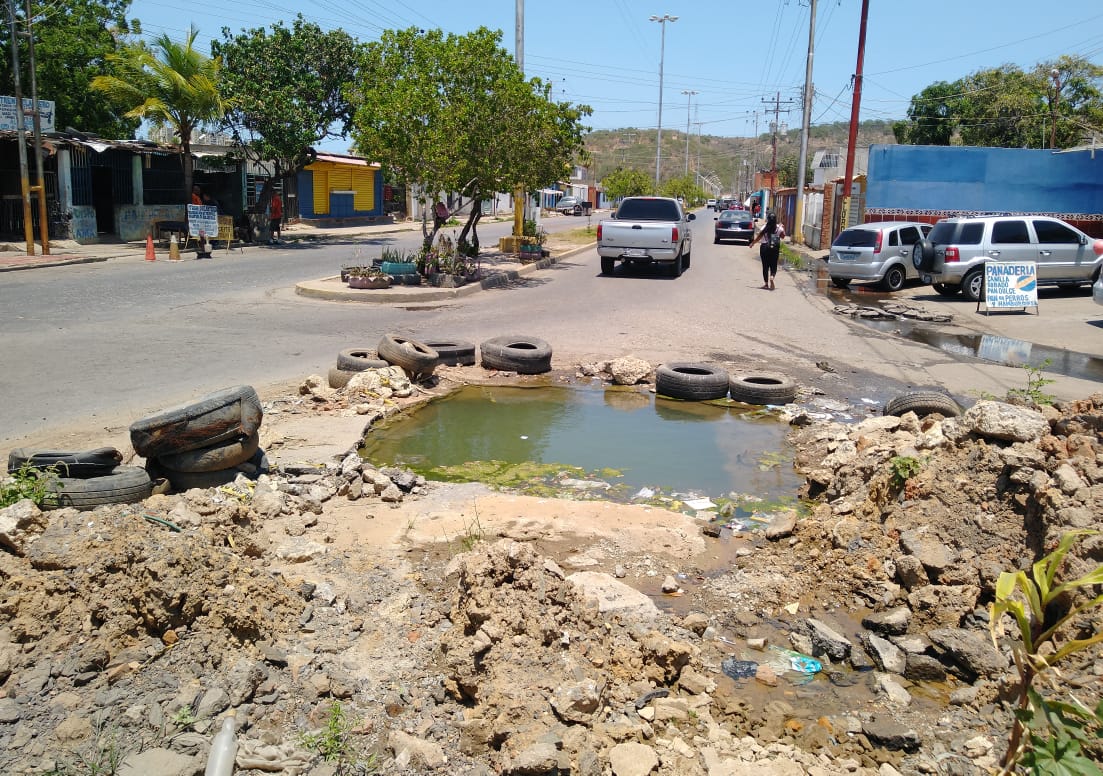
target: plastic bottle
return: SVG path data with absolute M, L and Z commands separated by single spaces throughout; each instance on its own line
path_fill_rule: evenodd
M 231 776 L 234 769 L 237 747 L 235 719 L 231 716 L 224 719 L 220 731 L 214 736 L 204 776 Z

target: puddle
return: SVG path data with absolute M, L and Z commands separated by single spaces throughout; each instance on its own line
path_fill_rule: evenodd
M 791 503 L 803 480 L 792 469 L 792 452 L 784 439 L 789 427 L 768 410 L 751 410 L 741 404 L 679 402 L 660 398 L 637 389 L 509 388 L 467 386 L 410 414 L 373 428 L 360 453 L 377 466 L 401 465 L 436 481 L 477 481 L 536 495 L 655 504 L 692 513 L 734 502 L 741 506 Z M 750 514 L 737 508 L 736 516 Z
M 854 318 L 855 321 L 870 328 L 934 347 L 951 354 L 979 359 L 1009 366 L 1030 366 L 1051 373 L 1084 380 L 1103 381 L 1103 358 L 1096 356 L 990 334 L 947 334 L 929 325 L 904 319 L 880 320 Z M 837 290 L 831 285 L 825 267 L 819 267 L 815 277 L 816 288 L 831 298 L 840 297 L 873 307 L 877 306 L 878 301 L 891 299 L 891 295 L 854 286 L 848 291 Z

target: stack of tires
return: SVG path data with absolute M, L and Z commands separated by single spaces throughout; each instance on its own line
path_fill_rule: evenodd
M 259 444 L 259 429 L 263 414 L 258 395 L 251 386 L 238 386 L 214 392 L 193 402 L 172 407 L 135 422 L 130 426 L 131 442 L 137 454 L 147 458 L 146 469 L 151 477 L 167 479 L 174 491 L 214 487 L 230 483 L 241 473 L 252 480 L 268 470 L 268 462 Z
M 365 347 L 359 347 L 344 350 L 338 353 L 336 367 L 329 370 L 328 383 L 331 388 L 344 388 L 354 375 L 369 369 L 375 369 L 389 367 L 388 362 L 376 357 L 375 352 Z
M 107 448 L 78 452 L 40 451 L 21 448 L 10 451 L 8 462 L 8 472 L 13 474 L 22 470 L 31 469 L 46 474 L 47 492 L 39 506 L 43 509 L 55 509 L 65 507 L 87 510 L 106 504 L 131 503 L 143 500 L 152 494 L 153 484 L 147 472 L 140 467 L 121 466 L 122 454 L 117 449 Z

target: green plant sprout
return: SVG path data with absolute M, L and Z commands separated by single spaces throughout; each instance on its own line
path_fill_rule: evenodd
M 990 606 L 989 628 L 995 645 L 1002 614 L 1010 615 L 1017 625 L 1020 642 L 1013 647 L 1013 654 L 1020 681 L 1019 696 L 1008 746 L 1001 764 L 1003 774 L 1012 773 L 1019 765 L 1034 773 L 1087 776 L 1103 774 L 1090 754 L 1085 754 L 1084 747 L 1103 738 L 1103 700 L 1093 710 L 1080 702 L 1067 702 L 1044 698 L 1034 687 L 1035 681 L 1071 656 L 1103 641 L 1103 632 L 1096 631 L 1085 637 L 1068 637 L 1065 633 L 1081 615 L 1101 607 L 1103 595 L 1091 597 L 1095 587 L 1103 583 L 1103 565 L 1096 566 L 1090 573 L 1077 579 L 1057 584 L 1056 576 L 1068 552 L 1077 540 L 1100 532 L 1086 529 L 1063 533 L 1056 549 L 1034 564 L 1029 575 L 1026 571 L 1002 572 L 996 584 L 995 599 Z M 1087 598 L 1078 602 L 1072 597 L 1078 593 L 1086 594 Z
M 18 470 L 12 473 L 0 483 L 0 508 L 10 506 L 24 499 L 30 499 L 37 505 L 41 505 L 53 491 L 53 486 L 57 478 L 56 466 L 39 469 L 33 467 L 28 463 L 24 463 Z
M 1035 405 L 1051 405 L 1055 400 L 1055 396 L 1045 393 L 1042 389 L 1047 385 L 1052 384 L 1055 380 L 1043 376 L 1044 369 L 1050 365 L 1051 361 L 1047 358 L 1037 367 L 1027 364 L 1021 365 L 1027 374 L 1027 388 L 1015 388 L 1007 390 L 1007 399 L 1024 399 Z
M 902 487 L 907 480 L 919 473 L 921 466 L 921 462 L 916 458 L 909 456 L 895 456 L 890 461 L 890 467 L 892 471 L 893 485 L 898 489 Z

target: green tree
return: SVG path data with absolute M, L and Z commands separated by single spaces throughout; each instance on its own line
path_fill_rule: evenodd
M 1040 83 L 1015 65 L 1004 65 L 998 68 L 980 70 L 961 80 L 962 95 L 958 100 L 959 131 L 961 143 L 968 146 L 1026 147 L 1038 144 L 1042 112 L 1039 108 Z
M 131 0 L 67 0 L 61 7 L 55 2 L 33 2 L 31 8 L 35 49 L 35 73 L 38 97 L 55 102 L 55 127 L 60 130 L 67 126 L 109 138 L 131 138 L 140 123 L 137 119 L 128 118 L 90 89 L 94 77 L 110 73 L 106 58 L 118 52 L 123 35 L 141 32 L 140 21 L 125 19 Z M 12 94 L 11 29 L 6 7 L 0 28 L 0 83 L 5 84 L 3 93 Z M 24 96 L 30 98 L 30 61 L 26 38 L 27 26 L 23 3 L 15 3 L 16 25 L 20 50 L 21 78 Z
M 1086 135 L 1103 132 L 1103 68 L 1081 57 L 1063 56 L 1053 62 L 1044 62 L 1037 65 L 1031 73 L 1036 83 L 1040 83 L 1045 103 L 1044 130 L 1046 147 L 1049 146 L 1050 127 L 1056 114 L 1056 147 L 1063 148 L 1078 145 Z M 1058 94 L 1052 74 L 1055 70 L 1061 87 Z
M 212 42 L 212 55 L 221 61 L 221 90 L 229 105 L 222 122 L 249 159 L 260 166 L 269 165 L 272 175 L 260 197 L 260 208 L 269 200 L 273 180 L 292 176 L 316 159 L 312 147 L 326 138 L 348 136 L 353 110 L 345 93 L 355 80 L 361 45 L 343 30 L 326 31 L 298 15 L 289 29 L 279 22 L 268 31 L 263 28 L 244 30 L 234 36 L 227 27 L 222 29 L 223 40 Z
M 357 83 L 349 94 L 355 106 L 352 134 L 358 153 L 381 161 L 391 179 L 400 180 L 415 188 L 423 204 L 447 193 L 458 193 L 474 205 L 458 241 L 477 241 L 476 227 L 482 211 L 477 203 L 491 194 L 520 187 L 531 191 L 560 178 L 574 159 L 584 156 L 581 119 L 591 109 L 551 100 L 551 87 L 538 79 L 526 80 L 511 56 L 501 45 L 501 33 L 483 27 L 464 35 L 412 29 L 384 32 L 377 42 L 368 43 Z M 426 247 L 431 245 L 438 227 L 422 221 Z
M 917 95 L 912 97 L 909 107 L 907 120 L 894 123 L 893 130 L 897 143 L 919 145 L 950 145 L 959 121 L 958 104 L 962 86 L 960 81 L 951 83 L 942 80 L 927 87 Z
M 799 154 L 789 153 L 779 157 L 777 165 L 778 171 L 778 185 L 782 187 L 795 187 L 797 184 L 797 171 L 799 163 Z M 809 184 L 812 180 L 812 156 L 810 153 L 806 161 L 805 180 Z
M 219 90 L 220 69 L 218 60 L 208 57 L 195 49 L 193 44 L 199 32 L 192 26 L 183 43 L 175 42 L 167 34 L 156 38 L 152 48 L 143 43 L 126 45 L 119 53 L 108 56 L 116 74 L 96 76 L 90 85 L 126 110 L 125 117 L 148 120 L 156 125 L 172 127 L 180 141 L 185 200 L 192 187 L 193 163 L 190 149 L 192 133 L 197 129 L 222 117 L 227 104 Z
M 654 190 L 652 177 L 646 173 L 638 170 L 617 167 L 614 171 L 603 178 L 601 183 L 606 196 L 615 200 L 625 197 L 651 194 Z
M 660 189 L 660 195 L 668 197 L 682 197 L 687 204 L 692 204 L 703 200 L 703 192 L 696 184 L 694 174 L 687 174 L 668 179 L 662 182 Z

